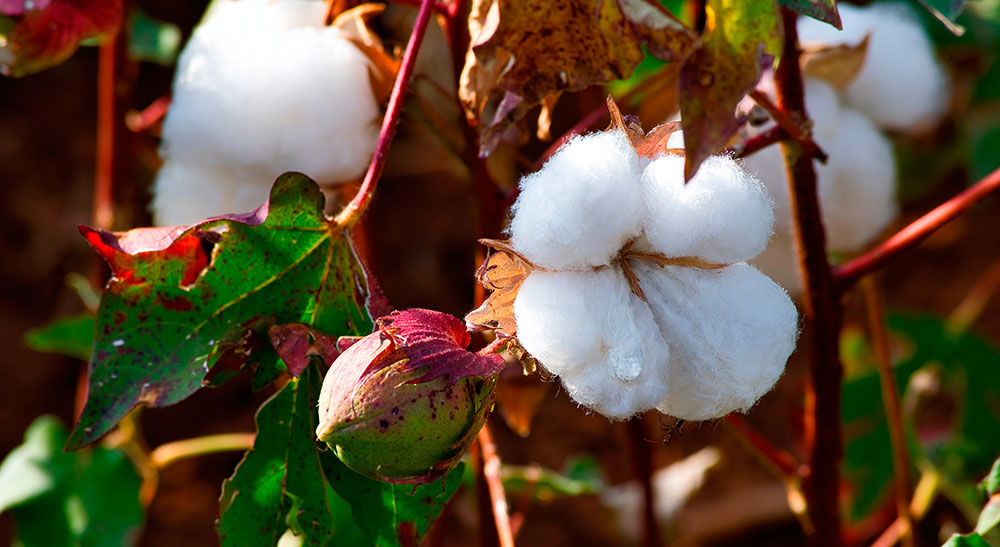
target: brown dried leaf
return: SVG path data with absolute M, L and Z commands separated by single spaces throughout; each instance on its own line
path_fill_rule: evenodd
M 843 91 L 857 76 L 864 64 L 870 37 L 870 33 L 858 44 L 853 46 L 844 44 L 833 46 L 806 49 L 802 54 L 800 60 L 804 75 L 825 80 L 839 91 Z
M 551 387 L 551 383 L 545 382 L 536 374 L 527 374 L 517 367 L 507 367 L 500 375 L 496 392 L 497 402 L 500 413 L 508 427 L 516 434 L 522 437 L 526 437 L 530 434 L 531 424 L 541 405 L 547 397 Z
M 471 120 L 481 124 L 480 152 L 485 155 L 492 151 L 507 128 L 548 97 L 629 76 L 643 56 L 642 45 L 646 45 L 653 54 L 671 62 L 683 59 L 689 52 L 695 38 L 693 33 L 652 0 L 476 0 L 473 5 L 469 32 L 473 38 L 461 79 L 459 95 Z
M 513 304 L 521 285 L 533 268 L 529 261 L 523 258 L 504 241 L 483 239 L 479 242 L 494 250 L 482 264 L 476 274 L 478 281 L 493 292 L 479 308 L 468 313 L 465 318 L 466 325 L 474 328 L 493 329 L 506 336 L 513 336 L 516 331 L 516 324 L 513 312 Z
M 677 153 L 679 150 L 668 148 L 667 144 L 671 134 L 681 129 L 679 120 L 665 123 L 653 128 L 650 132 L 645 133 L 639 123 L 633 118 L 623 118 L 619 109 L 611 96 L 607 96 L 607 104 L 611 121 L 608 129 L 622 130 L 639 155 L 649 157 L 656 157 L 663 154 Z M 684 151 L 679 151 L 682 155 Z
M 344 33 L 347 38 L 371 61 L 369 72 L 373 89 L 379 102 L 387 102 L 400 66 L 400 59 L 386 52 L 379 36 L 370 30 L 369 25 L 372 20 L 382 14 L 386 6 L 382 4 L 367 3 L 339 12 L 330 25 Z M 338 4 L 344 2 L 335 2 L 334 7 Z

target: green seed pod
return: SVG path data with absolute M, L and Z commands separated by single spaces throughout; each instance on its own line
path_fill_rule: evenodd
M 470 340 L 461 322 L 452 316 L 435 311 L 414 309 L 394 313 L 379 320 L 376 331 L 354 343 L 333 363 L 324 381 L 319 401 L 319 426 L 316 432 L 348 467 L 365 476 L 386 482 L 412 484 L 431 482 L 450 470 L 467 450 L 483 425 L 493 405 L 496 376 L 503 366 L 503 359 L 495 354 L 480 356 L 465 350 Z

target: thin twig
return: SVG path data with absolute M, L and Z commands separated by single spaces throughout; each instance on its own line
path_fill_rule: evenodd
M 982 314 L 991 299 L 1000 287 L 1000 256 L 989 265 L 987 269 L 972 286 L 963 299 L 948 316 L 946 323 L 949 331 L 958 333 L 966 331 Z
M 168 93 L 161 96 L 140 111 L 129 111 L 126 116 L 126 125 L 131 132 L 135 133 L 141 133 L 147 131 L 155 124 L 162 120 L 168 111 L 171 104 L 171 94 Z
M 723 154 L 731 155 L 736 158 L 745 158 L 773 144 L 786 140 L 790 138 L 787 132 L 780 126 L 774 126 L 760 134 L 750 138 L 723 151 Z
M 839 465 L 842 449 L 840 413 L 840 401 L 843 372 L 839 356 L 840 304 L 827 255 L 825 236 L 819 207 L 813 158 L 809 151 L 800 141 L 791 140 L 781 143 L 789 174 L 792 211 L 796 226 L 796 238 L 804 287 L 802 300 L 806 330 L 811 334 L 810 370 L 805 387 L 804 438 L 809 464 L 803 483 L 811 520 L 814 526 L 813 543 L 820 547 L 842 545 L 838 494 L 840 485 Z M 782 7 L 785 40 L 781 60 L 775 72 L 777 108 L 794 119 L 806 119 L 796 26 L 797 14 Z
M 389 147 L 395 134 L 419 50 L 429 22 L 434 12 L 435 0 L 423 0 L 417 15 L 411 35 L 403 56 L 400 69 L 394 84 L 371 163 L 360 188 L 355 196 L 334 219 L 334 224 L 348 229 L 357 223 L 366 210 L 374 196 L 375 189 L 385 164 Z
M 160 446 L 153 450 L 150 456 L 151 463 L 158 469 L 162 469 L 172 463 L 182 459 L 220 452 L 233 451 L 243 451 L 252 449 L 256 435 L 252 433 L 230 433 L 205 436 L 167 443 Z
M 483 426 L 479 433 L 478 439 L 481 450 L 483 475 L 487 484 L 500 547 L 513 547 L 514 545 L 506 498 L 501 476 L 501 462 L 487 424 Z
M 910 457 L 903 424 L 902 409 L 892 364 L 889 335 L 885 326 L 885 313 L 881 295 L 874 277 L 868 277 L 862 283 L 866 308 L 873 346 L 877 358 L 876 363 L 881 385 L 882 397 L 889 429 L 894 468 L 894 483 L 897 505 L 897 519 L 900 523 L 900 536 L 905 546 L 912 547 L 914 543 L 913 532 L 913 519 L 909 510 L 910 488 Z
M 782 128 L 790 138 L 798 140 L 813 158 L 825 163 L 828 158 L 826 154 L 813 140 L 809 131 L 803 127 L 790 116 L 775 105 L 765 93 L 755 89 L 748 94 L 755 102 L 769 114 L 776 123 L 778 127 Z
M 989 195 L 1000 188 L 1000 167 L 969 188 L 930 211 L 877 246 L 836 269 L 835 276 L 841 290 L 847 289 L 865 275 L 883 266 L 900 254 L 916 246 L 927 237 Z
M 940 474 L 935 470 L 931 469 L 924 472 L 921 476 L 908 507 L 909 514 L 915 519 L 920 519 L 925 515 L 936 497 L 940 484 Z M 900 516 L 871 544 L 871 547 L 892 547 L 899 541 L 907 525 Z
M 784 479 L 798 476 L 800 465 L 791 454 L 775 446 L 755 430 L 741 417 L 734 412 L 724 417 L 727 428 L 735 437 L 742 442 L 770 468 L 779 478 Z

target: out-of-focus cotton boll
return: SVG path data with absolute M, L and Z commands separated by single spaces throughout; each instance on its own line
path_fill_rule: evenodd
M 685 184 L 683 172 L 685 160 L 679 156 L 663 156 L 653 161 L 643 172 L 642 178 L 646 215 L 644 226 L 644 236 L 654 251 L 673 257 L 697 257 L 714 262 L 729 263 L 745 261 L 757 255 L 764 249 L 771 234 L 774 218 L 770 199 L 764 186 L 728 156 L 713 156 L 706 159 L 692 179 Z
M 323 183 L 347 181 L 363 175 L 378 136 L 379 107 L 370 84 L 369 62 L 363 53 L 336 29 L 324 26 L 325 2 L 316 0 L 252 1 L 225 1 L 219 3 L 195 31 L 180 57 L 174 83 L 171 107 L 164 122 L 162 153 L 168 178 L 178 171 L 199 172 L 197 166 L 212 162 L 255 171 L 262 177 L 298 170 Z M 181 198 L 188 202 L 201 199 L 200 193 L 213 193 L 214 180 L 189 181 L 198 193 Z M 254 207 L 266 200 L 273 176 L 266 186 L 258 185 L 253 192 Z M 225 198 L 213 215 L 246 208 Z M 159 211 L 169 209 L 165 199 L 157 198 Z
M 689 420 L 703 420 L 717 418 L 734 411 L 745 411 L 770 389 L 782 374 L 788 357 L 794 349 L 798 331 L 797 311 L 787 293 L 769 278 L 744 262 L 718 270 L 714 270 L 636 263 L 635 271 L 646 292 L 649 306 L 665 340 L 670 347 L 670 381 L 667 395 L 656 408 L 667 414 Z
M 820 143 L 830 156 L 827 165 L 817 165 L 818 187 L 829 248 L 836 251 L 857 250 L 877 237 L 898 214 L 895 197 L 896 175 L 895 159 L 891 143 L 868 118 L 855 110 L 844 108 L 840 115 L 840 129 L 833 141 Z
M 565 389 L 576 402 L 613 419 L 623 419 L 654 407 L 667 393 L 669 348 L 664 342 L 648 307 L 631 292 L 620 269 L 609 267 L 598 271 L 532 272 L 521 286 L 514 304 L 518 340 L 523 347 L 543 364 L 548 371 L 559 376 Z
M 936 58 L 932 43 L 910 7 L 901 3 L 877 3 L 864 8 L 843 4 L 838 5 L 844 30 L 838 31 L 829 25 L 807 17 L 800 17 L 798 25 L 799 38 L 805 46 L 839 45 L 857 45 L 871 32 L 866 59 L 857 76 L 844 91 L 845 102 L 865 114 L 881 127 L 894 130 L 910 130 L 935 123 L 946 110 L 950 88 L 947 75 Z
M 812 133 L 817 142 L 832 138 L 838 131 L 839 127 L 839 115 L 841 107 L 841 101 L 835 89 L 829 84 L 822 80 L 814 78 L 806 78 L 803 83 L 805 103 L 807 115 L 813 122 Z
M 264 202 L 274 180 L 279 173 L 262 174 L 252 169 L 214 163 L 168 161 L 158 172 L 156 192 L 150 207 L 158 225 L 181 226 L 193 224 L 206 218 L 223 214 L 251 211 Z
M 513 246 L 529 260 L 541 267 L 560 269 L 608 264 L 628 239 L 638 235 L 643 208 L 639 188 L 639 158 L 623 131 L 614 131 L 575 137 L 557 151 L 540 170 L 521 179 L 519 196 L 513 207 L 509 232 Z

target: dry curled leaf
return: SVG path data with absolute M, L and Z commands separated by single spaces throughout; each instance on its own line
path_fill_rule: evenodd
M 380 102 L 387 101 L 390 94 L 400 66 L 400 59 L 386 52 L 379 36 L 370 30 L 369 25 L 372 20 L 382 14 L 385 10 L 385 5 L 381 4 L 366 3 L 340 12 L 333 19 L 330 25 L 343 33 L 370 61 L 369 70 L 373 89 Z
M 802 71 L 804 75 L 824 80 L 840 91 L 846 89 L 859 73 L 864 64 L 870 37 L 870 33 L 857 45 L 842 44 L 838 45 L 805 49 L 801 56 Z
M 517 330 L 513 310 L 513 306 L 520 286 L 534 268 L 528 261 L 511 248 L 507 242 L 487 239 L 479 241 L 494 251 L 486 259 L 476 273 L 477 280 L 487 288 L 493 291 L 480 307 L 468 313 L 465 317 L 466 325 L 471 328 L 492 329 L 505 336 L 513 336 Z
M 471 47 L 461 79 L 459 93 L 469 119 L 480 124 L 480 152 L 485 155 L 492 151 L 508 128 L 535 106 L 564 91 L 573 91 L 628 76 L 643 57 L 643 44 L 653 54 L 667 61 L 678 61 L 686 56 L 695 40 L 695 35 L 659 5 L 649 0 L 477 0 L 473 5 L 470 20 Z
M 607 105 L 611 121 L 609 129 L 620 130 L 624 132 L 638 155 L 652 158 L 664 154 L 683 154 L 683 150 L 671 149 L 668 145 L 668 140 L 673 133 L 681 129 L 679 120 L 668 122 L 655 127 L 647 133 L 643 131 L 641 125 L 633 118 L 624 118 L 612 97 L 610 95 L 607 99 Z
M 513 432 L 522 437 L 526 437 L 530 434 L 531 424 L 541 405 L 547 399 L 552 383 L 543 381 L 538 374 L 527 374 L 517 367 L 507 367 L 500 375 L 496 393 L 498 409 L 504 421 Z M 533 359 L 522 349 L 518 346 L 521 353 L 529 359 Z

